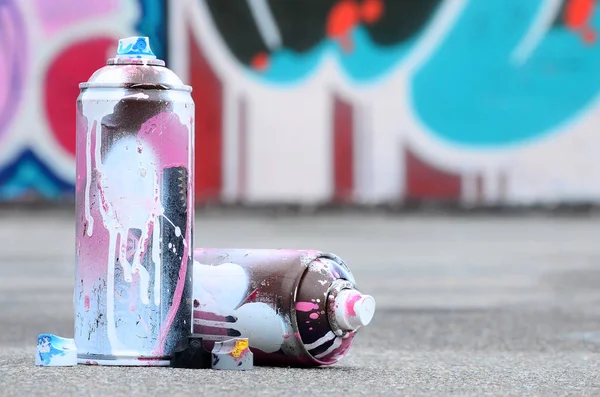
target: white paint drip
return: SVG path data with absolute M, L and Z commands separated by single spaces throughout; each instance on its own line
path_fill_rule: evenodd
M 129 262 L 127 258 L 126 243 L 124 244 L 123 240 L 124 236 L 119 233 L 120 241 L 120 249 L 119 262 L 123 271 L 123 278 L 126 282 L 131 283 L 133 279 L 132 274 L 132 266 Z
M 98 206 L 102 216 L 103 223 L 109 234 L 109 241 L 107 265 L 107 278 L 106 305 L 107 327 L 107 335 L 113 350 L 117 348 L 121 345 L 116 333 L 116 327 L 114 315 L 114 292 L 115 294 L 114 283 L 115 265 L 116 259 L 115 255 L 116 249 L 116 242 L 118 235 L 114 233 L 116 220 L 108 218 L 106 209 L 104 207 L 104 199 L 101 189 L 99 189 Z M 96 141 L 94 155 L 95 163 L 94 165 L 100 179 L 102 174 L 101 147 L 101 131 L 99 126 L 94 126 L 96 121 L 89 119 L 88 131 L 95 131 Z M 90 146 L 90 151 L 86 154 L 91 158 L 92 155 Z M 89 196 L 85 199 L 89 204 Z M 97 184 L 101 185 L 101 181 L 99 180 Z
M 306 350 L 312 350 L 335 338 L 337 336 L 331 331 L 316 341 L 310 344 L 305 345 Z
M 160 263 L 160 235 L 159 230 L 158 223 L 154 224 L 152 239 L 153 237 L 152 259 L 155 264 Z M 154 296 L 154 301 L 155 305 L 159 305 L 160 301 L 160 296 L 161 274 L 161 270 L 159 266 L 155 265 L 155 273 Z
M 136 246 L 136 251 L 134 255 L 133 265 L 133 269 L 134 273 L 138 274 L 139 278 L 139 283 L 140 293 L 139 297 L 143 304 L 145 305 L 149 304 L 149 285 L 150 281 L 149 274 L 146 268 L 141 265 L 141 261 L 142 241 L 141 241 L 137 248 Z M 154 265 L 158 268 L 160 266 Z
M 107 272 L 107 288 L 106 295 L 107 299 L 106 304 L 107 326 L 107 335 L 113 349 L 120 345 L 120 343 L 116 333 L 116 328 L 114 314 L 114 270 L 116 243 L 116 236 L 111 233 L 109 237 L 109 250 Z
M 93 229 L 94 223 L 94 219 L 91 215 L 90 200 L 90 192 L 92 172 L 91 155 L 91 137 L 92 131 L 89 125 L 86 135 L 86 176 L 85 199 L 84 208 L 87 225 L 87 235 L 92 236 Z
M 180 227 L 175 225 L 165 214 L 164 216 L 164 210 L 163 208 L 163 213 L 161 214 L 165 220 L 167 220 L 174 228 L 174 232 L 177 237 L 181 237 L 182 235 L 181 229 Z M 183 241 L 184 248 L 185 247 L 187 247 L 187 243 L 184 238 Z
M 280 349 L 284 341 L 285 327 L 282 317 L 268 304 L 261 302 L 246 303 L 238 307 L 248 293 L 249 279 L 243 267 L 233 263 L 226 263 L 216 266 L 210 266 L 194 261 L 193 276 L 194 283 L 193 288 L 193 298 L 199 302 L 201 306 L 197 311 L 208 312 L 223 316 L 234 316 L 238 320 L 234 322 L 218 321 L 194 318 L 193 323 L 197 325 L 237 330 L 242 336 L 249 339 L 250 346 L 268 353 L 274 352 Z
M 335 339 L 331 346 L 325 351 L 321 353 L 314 356 L 315 358 L 319 359 L 326 356 L 332 352 L 336 349 L 341 346 L 342 342 L 342 338 L 339 338 Z
M 141 263 L 141 255 L 145 247 L 146 236 L 150 233 L 150 225 L 154 221 L 152 205 L 159 202 L 158 175 L 155 164 L 156 160 L 152 152 L 151 148 L 142 146 L 142 150 L 137 150 L 141 145 L 133 136 L 122 139 L 115 143 L 106 157 L 100 176 L 102 191 L 107 209 L 101 208 L 103 218 L 114 225 L 106 227 L 110 233 L 120 237 L 120 248 L 119 263 L 123 269 L 125 281 L 131 283 L 135 272 L 139 277 L 139 297 L 143 304 L 149 304 L 149 287 L 150 279 L 148 271 Z M 141 229 L 141 237 L 135 249 L 132 262 L 128 261 L 126 252 L 128 232 L 132 229 Z M 154 265 L 160 268 L 160 261 Z M 145 170 L 144 175 L 138 170 Z

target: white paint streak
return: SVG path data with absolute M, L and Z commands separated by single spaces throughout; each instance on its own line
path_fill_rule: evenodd
M 535 49 L 539 44 L 552 25 L 555 18 L 561 7 L 563 0 L 547 0 L 540 4 L 540 8 L 534 20 L 529 29 L 517 46 L 515 48 L 510 57 L 512 63 L 516 66 L 520 66 L 527 61 Z
M 276 22 L 273 16 L 266 0 L 246 0 L 262 39 L 270 50 L 275 50 L 282 46 L 282 39 Z
M 194 319 L 193 324 L 228 329 L 238 330 L 242 337 L 249 338 L 250 346 L 261 350 L 267 353 L 271 353 L 280 349 L 284 341 L 285 328 L 282 317 L 268 304 L 261 302 L 246 303 L 238 307 L 248 292 L 249 282 L 248 276 L 242 267 L 233 263 L 227 263 L 216 266 L 204 265 L 194 261 L 193 276 L 194 283 L 193 288 L 193 298 L 201 303 L 198 312 L 208 312 L 223 316 L 234 316 L 238 320 L 234 322 L 230 322 L 199 319 Z
M 305 345 L 306 350 L 312 350 L 335 338 L 337 336 L 331 331 L 316 341 L 310 344 Z
M 152 250 L 152 259 L 155 264 L 160 263 L 160 237 L 158 219 L 155 219 L 155 223 L 153 228 L 153 232 L 152 239 L 153 237 Z M 155 266 L 155 272 L 154 295 L 154 301 L 155 305 L 159 305 L 160 301 L 160 295 L 161 291 L 160 287 L 161 283 L 161 270 L 159 266 Z
M 93 229 L 94 225 L 94 219 L 91 215 L 90 200 L 90 192 L 92 172 L 92 166 L 91 162 L 92 158 L 91 154 L 91 137 L 92 131 L 89 125 L 86 135 L 86 150 L 85 154 L 86 158 L 86 176 L 85 199 L 84 208 L 87 225 L 87 230 L 86 232 L 88 236 L 92 236 Z
M 342 342 L 342 338 L 339 338 L 335 339 L 331 346 L 325 351 L 319 354 L 315 355 L 315 358 L 319 359 L 326 356 L 332 352 L 340 346 L 341 346 Z
M 150 279 L 148 271 L 141 263 L 141 255 L 144 249 L 146 237 L 150 232 L 150 224 L 155 220 L 152 214 L 158 212 L 156 207 L 160 197 L 160 190 L 158 186 L 158 178 L 157 161 L 152 149 L 140 143 L 133 137 L 127 137 L 115 142 L 106 157 L 100 177 L 102 189 L 108 210 L 103 216 L 116 223 L 108 233 L 114 233 L 120 237 L 120 251 L 119 262 L 124 272 L 124 281 L 132 283 L 132 274 L 137 274 L 139 278 L 139 297 L 143 304 L 149 304 L 149 287 Z M 137 242 L 131 264 L 127 258 L 127 246 L 128 234 L 131 229 L 137 229 L 141 231 L 141 237 Z M 155 266 L 160 268 L 162 262 L 158 261 Z M 140 170 L 146 171 L 141 174 Z
M 107 317 L 107 335 L 113 349 L 120 345 L 120 343 L 116 333 L 116 327 L 114 313 L 114 295 L 115 291 L 114 284 L 114 274 L 116 243 L 117 236 L 110 232 L 109 239 L 109 251 L 107 267 L 106 313 Z

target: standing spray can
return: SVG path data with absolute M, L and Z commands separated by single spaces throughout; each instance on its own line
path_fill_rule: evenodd
M 75 339 L 79 363 L 110 365 L 169 365 L 172 352 L 178 342 L 190 336 L 192 315 L 192 279 L 194 127 L 194 105 L 191 95 L 191 87 L 187 86 L 153 54 L 147 37 L 133 37 L 120 40 L 116 56 L 92 75 L 88 82 L 80 84 L 81 92 L 77 101 L 76 206 L 76 278 L 74 295 Z
M 194 336 L 202 337 L 205 349 L 210 350 L 214 342 L 238 337 L 247 338 L 257 365 L 317 366 L 334 364 L 347 353 L 358 329 L 369 324 L 375 312 L 375 301 L 371 296 L 361 294 L 358 290 L 352 273 L 343 261 L 333 254 L 326 254 L 316 251 L 292 250 L 195 249 L 194 254 L 194 291 L 193 330 Z

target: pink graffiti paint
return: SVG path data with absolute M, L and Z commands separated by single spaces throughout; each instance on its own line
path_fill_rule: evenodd
M 158 160 L 158 164 L 161 168 L 182 166 L 186 166 L 186 160 L 189 148 L 180 144 L 181 142 L 186 140 L 189 134 L 189 130 L 180 120 L 177 114 L 170 112 L 162 112 L 143 123 L 137 135 L 141 139 L 151 147 L 160 148 L 161 154 Z M 169 131 L 167 135 L 163 134 L 164 131 Z
M 3 59 L 0 63 L 0 140 L 6 131 L 9 124 L 15 115 L 17 107 L 23 94 L 23 82 L 28 70 L 26 63 L 27 59 L 28 39 L 22 13 L 17 5 L 19 1 L 13 0 L 0 2 L 0 57 Z
M 308 312 L 312 310 L 315 310 L 319 308 L 319 305 L 314 303 L 308 302 L 297 302 L 296 305 L 296 310 L 304 312 Z
M 39 16 L 39 22 L 41 27 L 44 31 L 45 35 L 50 35 L 81 22 L 90 21 L 117 11 L 122 7 L 119 0 L 109 0 L 82 2 L 78 0 L 34 0 L 35 9 Z
M 357 294 L 352 295 L 352 296 L 346 303 L 346 310 L 348 314 L 352 316 L 356 316 L 355 308 L 354 308 L 357 301 L 361 299 L 361 295 L 357 293 Z
M 315 320 L 319 318 L 319 314 L 317 313 L 312 313 L 308 316 L 312 319 Z

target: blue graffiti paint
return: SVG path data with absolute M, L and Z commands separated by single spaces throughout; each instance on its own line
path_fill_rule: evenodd
M 73 339 L 69 339 L 50 334 L 39 334 L 37 341 L 35 363 L 39 366 L 71 366 L 77 364 L 76 347 Z
M 450 142 L 478 147 L 511 145 L 538 138 L 575 116 L 585 108 L 596 95 L 600 86 L 600 47 L 586 45 L 576 33 L 557 27 L 550 30 L 522 65 L 511 62 L 511 54 L 527 32 L 542 2 L 517 0 L 486 0 L 469 2 L 456 24 L 439 49 L 415 76 L 413 82 L 413 104 L 420 119 L 439 137 Z M 600 27 L 600 13 L 596 12 L 592 22 L 594 27 Z
M 20 198 L 27 194 L 34 194 L 50 200 L 69 198 L 74 195 L 74 185 L 69 183 L 56 175 L 30 150 L 26 150 L 17 157 L 17 158 L 0 170 L 0 201 L 8 201 Z
M 57 346 L 62 343 L 59 339 L 52 335 L 47 334 L 43 334 L 38 337 L 37 348 L 37 353 L 42 363 L 46 365 L 50 365 L 52 358 L 57 355 L 64 356 L 65 352 L 62 348 L 58 349 Z
M 148 37 L 152 46 L 154 54 L 160 59 L 166 60 L 167 52 L 167 24 L 166 5 L 165 0 L 139 0 L 140 8 L 140 15 L 135 27 L 140 34 Z
M 420 35 L 417 35 L 396 45 L 383 47 L 373 42 L 364 28 L 358 27 L 351 32 L 351 38 L 354 47 L 352 51 L 346 53 L 337 42 L 330 39 L 323 40 L 320 44 L 309 51 L 301 54 L 284 48 L 271 54 L 270 65 L 268 69 L 261 72 L 249 70 L 249 74 L 265 82 L 280 84 L 298 83 L 302 80 L 308 78 L 316 71 L 325 55 L 329 53 L 333 55 L 351 79 L 358 83 L 369 82 L 377 78 L 383 78 L 401 62 Z

